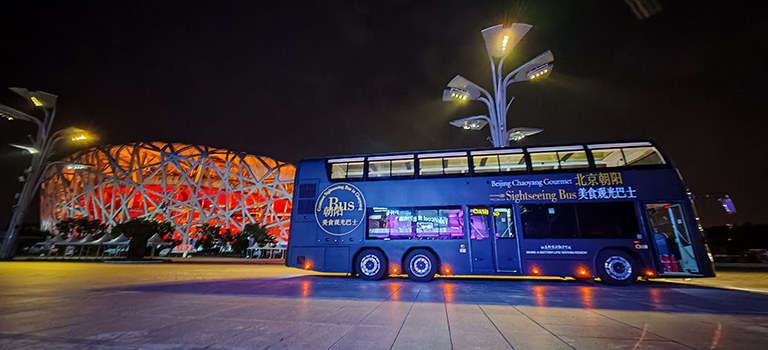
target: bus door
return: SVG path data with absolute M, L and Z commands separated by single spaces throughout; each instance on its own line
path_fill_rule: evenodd
M 475 207 L 469 209 L 469 233 L 472 257 L 472 266 L 473 272 L 519 272 L 520 268 L 518 243 L 514 221 L 514 212 L 512 207 Z
M 490 209 L 487 207 L 469 207 L 468 224 L 472 264 L 472 271 L 476 273 L 479 272 L 491 272 L 495 271 L 493 255 L 493 247 L 491 239 L 492 233 L 490 218 Z
M 493 210 L 494 234 L 494 238 L 496 258 L 496 267 L 498 272 L 520 272 L 519 250 L 516 231 L 516 227 L 514 223 L 514 212 L 512 207 L 495 207 Z
M 646 204 L 646 210 L 649 222 L 652 227 L 653 237 L 658 257 L 663 268 L 663 272 L 677 272 L 698 273 L 699 271 L 693 247 L 689 230 L 685 222 L 682 205 L 678 203 L 659 203 L 657 204 Z

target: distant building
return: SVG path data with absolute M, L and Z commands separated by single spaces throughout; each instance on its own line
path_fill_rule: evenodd
M 177 235 L 194 237 L 195 227 L 205 223 L 220 226 L 233 232 L 240 232 L 246 224 L 255 223 L 266 225 L 270 233 L 281 241 L 287 242 L 288 237 L 295 166 L 269 158 L 205 146 L 155 142 L 139 142 L 123 145 L 98 147 L 74 154 L 44 174 L 44 181 L 41 188 L 41 227 L 51 231 L 60 219 L 85 217 L 100 220 L 111 227 L 134 218 L 147 218 L 161 221 L 172 220 L 176 225 Z

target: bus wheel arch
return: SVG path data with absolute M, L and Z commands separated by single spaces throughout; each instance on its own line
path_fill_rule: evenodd
M 375 248 L 362 248 L 356 255 L 354 259 L 353 271 L 353 275 L 358 275 L 362 278 L 368 280 L 378 280 L 388 275 L 388 260 L 386 255 L 382 250 Z
M 403 261 L 403 269 L 410 279 L 414 281 L 425 282 L 431 281 L 439 270 L 440 262 L 437 254 L 432 249 L 416 247 L 407 252 Z
M 634 253 L 618 248 L 607 248 L 602 250 L 596 255 L 595 262 L 595 267 L 596 275 L 600 278 L 603 283 L 611 285 L 629 285 L 635 283 L 640 273 L 640 261 Z

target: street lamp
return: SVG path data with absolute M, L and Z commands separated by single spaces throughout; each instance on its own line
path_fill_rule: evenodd
M 75 128 L 67 128 L 57 131 L 49 138 L 51 126 L 55 117 L 57 96 L 52 94 L 40 91 L 31 91 L 21 88 L 9 88 L 14 92 L 28 100 L 37 107 L 43 108 L 44 119 L 42 120 L 7 106 L 0 104 L 0 116 L 12 121 L 17 119 L 37 124 L 37 132 L 32 145 L 20 147 L 32 153 L 32 161 L 30 167 L 24 172 L 27 173 L 22 190 L 19 194 L 17 203 L 13 206 L 13 214 L 7 232 L 0 248 L 0 260 L 10 260 L 14 255 L 17 236 L 16 227 L 22 221 L 27 208 L 41 183 L 41 175 L 49 166 L 59 162 L 45 163 L 54 145 L 60 140 L 66 137 L 71 139 L 88 140 L 84 130 Z
M 484 117 L 479 119 L 490 125 L 490 139 L 494 147 L 502 147 L 509 146 L 509 140 L 517 141 L 523 138 L 543 131 L 542 129 L 528 128 L 515 128 L 507 131 L 506 115 L 515 98 L 511 98 L 507 103 L 506 88 L 513 83 L 525 81 L 537 81 L 547 77 L 552 73 L 554 57 L 552 53 L 548 50 L 514 70 L 502 78 L 502 71 L 504 62 L 513 48 L 533 26 L 521 23 L 515 23 L 506 28 L 501 24 L 487 28 L 481 31 L 484 38 L 490 62 L 493 85 L 492 94 L 485 89 L 460 75 L 453 78 L 447 85 L 448 89 L 443 91 L 443 101 L 462 101 L 475 100 L 485 103 L 488 108 L 488 116 L 469 117 L 451 121 L 451 125 L 471 130 L 480 130 L 485 124 L 477 124 L 478 127 L 467 126 L 471 118 Z

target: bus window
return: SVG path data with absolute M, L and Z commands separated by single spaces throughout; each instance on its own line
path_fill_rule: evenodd
M 489 210 L 486 208 L 471 208 L 470 211 L 469 221 L 470 227 L 470 238 L 473 240 L 484 240 L 490 238 L 490 228 L 488 222 L 488 218 Z
M 368 167 L 368 178 L 386 177 L 390 177 L 390 161 L 370 161 Z
M 448 158 L 443 158 L 443 168 L 444 174 L 466 174 L 468 171 L 468 161 L 467 157 L 452 157 Z
M 496 236 L 498 238 L 515 238 L 515 230 L 513 222 L 512 209 L 510 208 L 494 208 L 494 220 Z
M 368 218 L 368 239 L 460 239 L 464 237 L 464 223 L 462 209 L 408 208 L 375 208 L 369 209 Z
M 332 159 L 327 162 L 331 165 L 331 179 L 363 179 L 364 158 L 346 158 L 344 159 Z
M 557 156 L 557 152 L 542 152 L 538 153 L 530 153 L 531 163 L 532 167 L 534 171 L 547 170 L 551 170 L 558 169 L 559 165 Z
M 408 160 L 393 160 L 391 164 L 391 176 L 412 176 L 414 173 L 414 162 L 413 158 Z
M 648 142 L 635 142 L 633 143 L 625 143 L 603 144 L 588 145 L 594 159 L 596 167 L 600 168 L 605 167 L 636 166 L 641 165 L 656 165 L 665 164 L 665 161 L 657 149 Z
M 554 238 L 576 238 L 578 229 L 575 212 L 573 204 L 525 204 L 520 207 L 522 225 L 525 238 L 537 238 L 541 239 Z
M 582 146 L 563 146 L 561 147 L 555 147 L 533 148 L 528 149 L 531 159 L 532 167 L 534 171 L 565 169 L 588 168 L 589 164 L 587 159 L 586 152 Z
M 580 150 L 576 151 L 557 152 L 558 154 L 559 164 L 561 169 L 587 168 L 589 165 L 586 154 L 585 150 Z
M 502 172 L 526 171 L 527 166 L 524 155 L 522 153 L 518 154 L 509 154 L 499 155 L 499 165 Z
M 488 151 L 472 151 L 473 164 L 473 170 L 475 174 L 490 173 L 515 172 L 522 172 L 526 171 L 527 165 L 522 150 L 505 150 L 503 151 L 492 150 Z
M 580 233 L 580 237 L 585 238 L 634 238 L 639 231 L 634 204 L 631 202 L 614 202 L 610 203 L 581 203 L 576 205 Z
M 380 178 L 391 177 L 412 176 L 414 173 L 414 162 L 413 155 L 396 155 L 392 156 L 372 157 L 368 157 L 368 178 Z
M 612 148 L 606 149 L 592 150 L 592 153 L 596 167 L 599 168 L 612 167 L 625 166 L 626 164 L 623 154 L 620 148 Z
M 663 159 L 655 147 L 636 147 L 634 148 L 623 148 L 622 150 L 626 159 L 627 165 L 648 165 L 665 164 Z
M 446 152 L 448 153 L 425 154 L 419 155 L 419 175 L 464 174 L 468 174 L 468 159 L 465 152 Z

